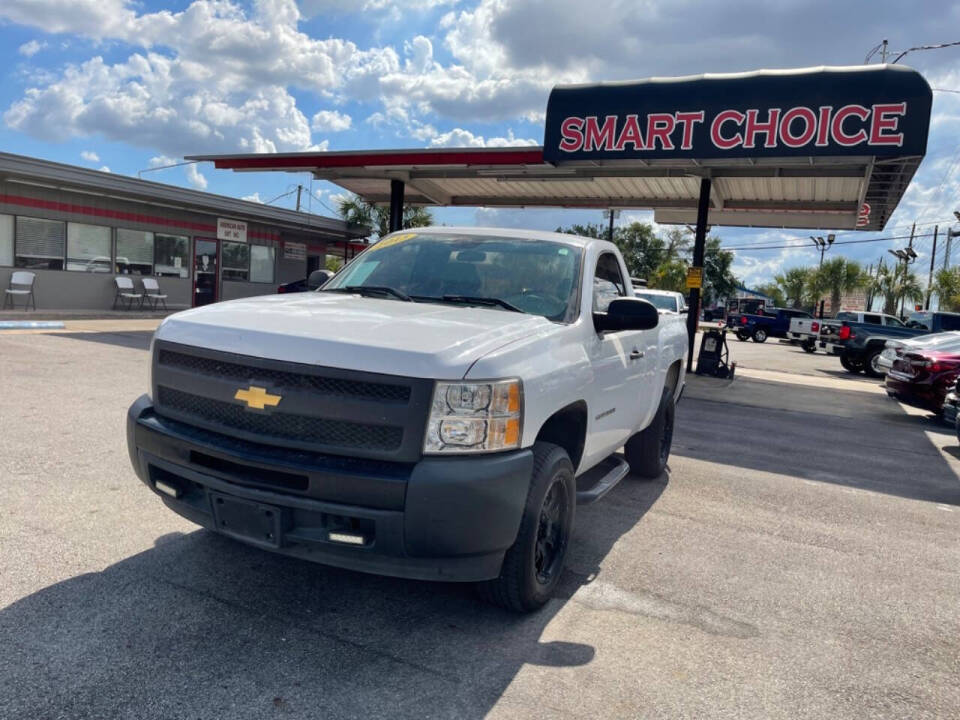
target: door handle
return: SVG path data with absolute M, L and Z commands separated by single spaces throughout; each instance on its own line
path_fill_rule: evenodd
M 636 360 L 644 357 L 644 352 L 637 349 L 633 349 L 629 356 L 631 360 Z

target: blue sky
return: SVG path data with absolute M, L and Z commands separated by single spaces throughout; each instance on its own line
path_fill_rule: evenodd
M 960 4 L 944 2 L 907 3 L 878 0 L 868 5 L 811 0 L 717 2 L 593 0 L 586 18 L 582 0 L 168 0 L 164 2 L 120 0 L 4 0 L 0 5 L 0 149 L 130 175 L 188 154 L 540 143 L 546 97 L 552 84 L 772 68 L 857 64 L 884 37 L 894 50 L 959 39 Z M 928 156 L 883 236 L 904 235 L 915 220 L 928 233 L 933 223 L 947 223 L 960 205 L 960 91 L 960 67 L 959 47 L 910 54 L 904 62 L 922 71 L 936 90 Z M 816 262 L 807 232 L 717 228 L 726 245 L 795 243 L 785 250 L 737 250 L 735 271 L 750 283 L 761 282 L 783 268 Z M 267 201 L 310 179 L 308 175 L 236 174 L 199 166 L 150 172 L 149 179 Z M 599 211 L 440 209 L 435 214 L 440 222 L 545 228 L 601 220 Z M 833 248 L 868 264 L 903 240 Z M 328 215 L 338 189 L 314 181 L 310 209 Z M 930 237 L 920 237 L 920 268 L 929 263 Z M 620 218 L 650 220 L 650 213 L 630 212 Z M 293 194 L 275 204 L 291 206 Z

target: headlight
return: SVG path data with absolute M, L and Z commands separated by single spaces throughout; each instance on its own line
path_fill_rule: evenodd
M 522 385 L 518 379 L 483 383 L 437 382 L 435 389 L 424 445 L 424 452 L 430 454 L 499 451 L 520 447 L 522 415 Z

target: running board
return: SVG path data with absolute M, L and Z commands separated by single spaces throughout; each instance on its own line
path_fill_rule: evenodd
M 578 505 L 586 505 L 598 501 L 617 485 L 630 471 L 629 464 L 621 457 L 615 455 L 606 459 L 583 475 L 577 478 L 577 490 L 576 497 Z

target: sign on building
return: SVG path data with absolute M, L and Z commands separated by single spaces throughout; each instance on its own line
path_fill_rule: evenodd
M 222 240 L 247 243 L 247 222 L 223 218 L 217 218 L 217 239 Z
M 283 257 L 287 260 L 306 261 L 306 245 L 302 243 L 284 242 L 284 252 Z

